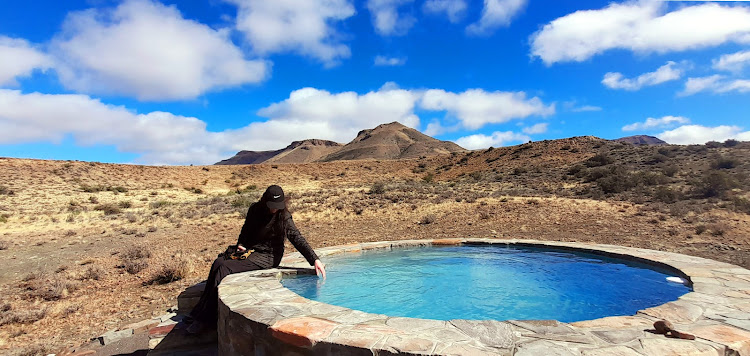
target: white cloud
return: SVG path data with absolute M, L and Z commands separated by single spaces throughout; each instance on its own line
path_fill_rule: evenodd
M 750 43 L 750 8 L 741 5 L 725 6 L 713 3 L 682 7 L 667 13 L 668 5 L 664 2 L 643 0 L 611 4 L 605 8 L 597 10 L 582 10 L 556 19 L 531 36 L 532 55 L 540 57 L 546 64 L 568 61 L 583 61 L 611 49 L 625 49 L 640 53 L 663 53 L 713 47 L 727 42 Z
M 509 131 L 505 132 L 495 132 L 490 135 L 478 134 L 462 137 L 456 140 L 455 143 L 462 147 L 472 150 L 498 146 L 503 146 L 515 142 L 526 142 L 530 140 L 530 137 Z
M 306 0 L 302 1 L 286 0 L 225 0 L 238 6 L 237 19 L 237 29 L 242 32 L 255 51 L 262 55 L 283 52 L 294 52 L 315 58 L 330 66 L 338 64 L 340 60 L 351 57 L 351 52 L 348 46 L 341 43 L 342 36 L 336 29 L 333 23 L 342 21 L 354 15 L 355 11 L 354 6 L 347 0 Z
M 522 129 L 522 132 L 529 135 L 545 133 L 548 129 L 548 123 L 540 123 L 534 125 L 530 127 L 526 127 Z
M 346 143 L 353 139 L 358 131 L 384 123 L 396 121 L 413 128 L 419 128 L 420 118 L 414 113 L 418 108 L 423 110 L 455 112 L 460 118 L 466 116 L 471 124 L 481 124 L 478 120 L 508 120 L 554 112 L 554 106 L 545 106 L 538 98 L 526 99 L 524 93 L 485 92 L 477 89 L 458 94 L 436 89 L 426 91 L 402 89 L 390 81 L 377 90 L 362 94 L 351 92 L 334 93 L 314 88 L 304 88 L 291 92 L 288 98 L 258 110 L 257 115 L 268 119 L 242 127 L 216 132 L 207 131 L 207 124 L 195 117 L 186 117 L 166 112 L 137 113 L 122 106 L 108 105 L 86 95 L 63 94 L 57 95 L 35 93 L 25 94 L 17 90 L 0 89 L 0 145 L 37 142 L 59 143 L 68 135 L 79 145 L 111 145 L 120 151 L 139 154 L 138 162 L 150 164 L 210 164 L 230 156 L 240 150 L 268 150 L 284 148 L 292 141 L 310 138 L 326 139 Z M 483 139 L 481 135 L 463 139 L 469 142 L 489 142 L 494 145 L 510 141 L 525 141 L 527 136 L 498 133 Z M 430 133 L 455 131 L 467 126 L 466 122 L 458 120 L 445 127 L 436 119 L 425 130 Z M 538 132 L 544 128 L 542 124 L 526 128 L 527 132 Z
M 430 14 L 445 14 L 451 23 L 456 23 L 461 20 L 464 15 L 467 8 L 466 0 L 426 0 L 423 5 L 423 12 Z
M 686 81 L 684 90 L 677 94 L 681 96 L 687 96 L 706 91 L 721 94 L 735 91 L 736 92 L 743 93 L 750 92 L 750 80 L 744 79 L 739 79 L 725 80 L 725 77 L 720 75 L 713 75 L 706 77 L 690 78 Z
M 674 125 L 675 124 L 686 124 L 690 122 L 688 118 L 677 116 L 665 116 L 661 118 L 647 118 L 645 122 L 640 122 L 627 125 L 621 128 L 624 131 L 649 130 L 649 129 L 660 128 Z
M 385 36 L 398 36 L 406 34 L 416 21 L 414 17 L 409 15 L 399 13 L 399 8 L 405 5 L 410 5 L 415 0 L 368 0 L 366 5 L 372 16 L 373 25 L 378 33 Z
M 269 66 L 265 61 L 245 59 L 240 49 L 232 43 L 226 30 L 215 30 L 205 25 L 183 18 L 177 9 L 147 0 L 129 0 L 112 9 L 82 11 L 69 14 L 65 21 L 62 34 L 53 40 L 52 49 L 59 62 L 56 67 L 62 82 L 68 88 L 89 93 L 118 94 L 133 96 L 142 100 L 160 100 L 191 99 L 211 90 L 260 82 L 268 76 Z
M 403 57 L 388 57 L 380 55 L 379 55 L 375 57 L 374 61 L 374 65 L 379 66 L 401 66 L 405 64 L 406 64 L 407 59 Z
M 573 112 L 593 112 L 602 111 L 602 107 L 587 105 L 583 105 L 585 106 L 575 107 L 570 110 Z
M 636 91 L 645 86 L 651 86 L 670 81 L 679 79 L 682 75 L 683 71 L 679 68 L 676 68 L 677 63 L 670 61 L 655 71 L 643 74 L 634 79 L 630 79 L 624 78 L 622 74 L 618 72 L 610 72 L 605 74 L 601 83 L 611 89 L 622 89 L 630 91 Z
M 52 63 L 51 59 L 46 55 L 32 46 L 29 42 L 23 39 L 15 39 L 0 35 L 0 58 L 2 58 L 2 62 L 0 62 L 0 85 L 17 85 L 16 78 L 28 76 L 36 69 L 40 69 L 45 70 L 51 67 Z
M 739 126 L 733 126 L 723 125 L 715 127 L 708 127 L 700 125 L 685 125 L 672 130 L 663 132 L 655 136 L 671 144 L 703 144 L 709 141 L 715 141 L 722 142 L 728 139 L 736 139 L 742 141 L 750 141 L 750 131 L 743 131 Z
M 425 92 L 421 99 L 419 104 L 421 108 L 434 111 L 446 111 L 460 120 L 464 127 L 471 129 L 477 129 L 489 123 L 502 123 L 515 119 L 519 119 L 531 116 L 546 116 L 554 114 L 555 110 L 554 104 L 547 106 L 537 96 L 527 100 L 525 92 L 489 92 L 479 89 L 472 89 L 458 94 L 438 89 L 430 89 Z
M 273 128 L 278 128 L 279 136 L 271 133 L 263 135 L 261 140 L 247 141 L 256 149 L 268 149 L 279 148 L 280 143 L 305 138 L 321 138 L 346 143 L 353 139 L 357 132 L 363 129 L 372 128 L 381 123 L 396 121 L 411 127 L 418 127 L 419 119 L 414 113 L 415 104 L 418 99 L 418 94 L 404 89 L 385 87 L 379 90 L 360 95 L 354 92 L 331 93 L 327 91 L 314 88 L 305 88 L 293 91 L 287 99 L 281 102 L 272 104 L 258 111 L 258 115 L 269 118 Z M 293 130 L 304 122 L 310 127 L 298 132 Z M 285 128 L 289 128 L 290 133 L 285 133 Z M 271 125 L 270 122 L 259 125 Z
M 484 0 L 484 7 L 482 11 L 482 15 L 479 21 L 470 25 L 466 29 L 467 33 L 474 35 L 486 35 L 501 27 L 508 26 L 513 18 L 524 8 L 529 0 Z
M 719 70 L 729 71 L 734 72 L 738 72 L 742 71 L 745 67 L 750 66 L 750 50 L 746 51 L 742 51 L 731 54 L 722 55 L 719 59 L 715 59 L 713 62 L 713 68 Z
M 179 116 L 164 112 L 154 112 L 146 114 L 137 114 L 121 106 L 107 105 L 86 95 L 55 95 L 35 93 L 24 94 L 16 90 L 0 90 L 0 144 L 39 142 L 59 143 L 66 135 L 71 135 L 77 143 L 86 146 L 99 144 L 113 145 L 120 151 L 143 154 L 138 160 L 145 163 L 213 163 L 223 157 L 224 151 L 228 148 L 218 134 L 205 132 L 206 124 L 195 118 Z

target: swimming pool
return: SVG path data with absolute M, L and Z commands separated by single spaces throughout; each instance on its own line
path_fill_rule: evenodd
M 673 301 L 691 290 L 687 285 L 666 281 L 673 274 L 642 263 L 585 253 L 545 248 L 494 245 L 487 246 L 408 247 L 384 251 L 375 250 L 360 254 L 342 254 L 327 257 L 328 278 L 324 283 L 314 276 L 300 276 L 281 280 L 284 286 L 305 298 L 370 313 L 416 318 L 445 320 L 460 319 L 483 320 L 535 320 L 552 319 L 564 322 L 572 322 L 621 315 L 632 315 L 640 310 Z

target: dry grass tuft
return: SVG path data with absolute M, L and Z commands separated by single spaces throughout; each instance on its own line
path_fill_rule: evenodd
M 148 282 L 150 284 L 165 284 L 180 280 L 186 277 L 191 271 L 192 267 L 188 260 L 178 257 L 177 257 L 162 264 L 158 270 L 154 274 Z
M 26 310 L 14 310 L 10 304 L 6 303 L 0 307 L 0 326 L 15 324 L 29 324 L 42 319 L 46 316 L 46 309 Z
M 10 247 L 10 243 L 9 242 L 4 240 L 0 240 L 0 250 L 6 250 Z
M 96 281 L 103 279 L 106 274 L 105 270 L 101 267 L 97 265 L 90 265 L 79 279 L 82 280 L 98 280 Z

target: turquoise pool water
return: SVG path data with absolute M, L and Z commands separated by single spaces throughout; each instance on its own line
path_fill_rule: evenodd
M 367 251 L 362 254 L 346 254 L 330 256 L 326 259 L 328 279 L 323 282 L 313 275 L 282 279 L 282 284 L 302 296 L 317 301 L 372 313 L 437 320 L 472 319 L 512 320 L 549 319 L 570 322 L 620 315 L 633 315 L 639 310 L 672 301 L 691 290 L 685 285 L 665 281 L 670 276 L 646 265 L 592 255 L 544 249 L 500 246 L 457 246 L 443 247 L 404 248 L 385 251 Z

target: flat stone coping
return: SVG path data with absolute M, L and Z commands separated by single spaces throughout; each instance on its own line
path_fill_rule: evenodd
M 642 262 L 671 271 L 692 283 L 693 290 L 675 301 L 639 311 L 633 316 L 616 316 L 564 324 L 554 320 L 455 320 L 445 321 L 398 317 L 363 312 L 306 299 L 282 286 L 280 279 L 285 276 L 315 273 L 298 252 L 284 257 L 285 267 L 275 269 L 233 274 L 225 278 L 219 287 L 219 350 L 221 355 L 280 354 L 323 355 L 376 355 L 397 354 L 420 355 L 681 355 L 750 355 L 750 270 L 726 263 L 674 253 L 610 245 L 524 240 L 476 239 L 443 239 L 361 243 L 315 250 L 321 258 L 340 253 L 360 253 L 367 250 L 425 246 L 466 245 L 503 245 L 511 247 L 535 247 L 576 251 Z M 663 319 L 672 322 L 676 330 L 696 335 L 693 341 L 670 338 L 648 332 L 656 321 Z

